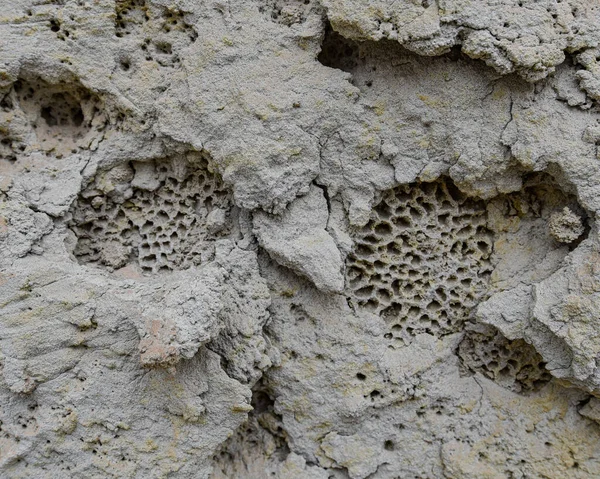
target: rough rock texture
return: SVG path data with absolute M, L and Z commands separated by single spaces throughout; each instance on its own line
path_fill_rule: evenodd
M 600 207 L 600 3 L 586 0 L 202 0 L 0 0 L 0 478 L 277 478 L 281 479 L 508 478 L 600 477 L 600 242 L 596 220 Z

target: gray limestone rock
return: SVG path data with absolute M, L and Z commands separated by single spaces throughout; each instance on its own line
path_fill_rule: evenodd
M 257 212 L 254 216 L 254 231 L 262 247 L 281 264 L 297 271 L 311 280 L 317 287 L 326 291 L 337 292 L 342 292 L 344 284 L 342 272 L 343 266 L 343 259 L 331 235 L 326 231 L 329 214 L 327 202 L 323 190 L 313 185 L 309 190 L 308 194 L 296 200 L 284 213 L 281 218 L 273 217 L 263 212 Z
M 599 267 L 600 157 L 600 8 L 589 0 L 228 0 L 0 0 L 0 478 L 227 478 L 328 479 L 600 477 Z

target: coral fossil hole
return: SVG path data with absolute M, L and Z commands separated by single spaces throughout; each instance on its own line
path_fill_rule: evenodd
M 74 254 L 83 263 L 97 263 L 113 268 L 120 268 L 131 262 L 138 263 L 144 272 L 153 273 L 187 268 L 201 263 L 204 255 L 211 254 L 213 241 L 231 232 L 231 193 L 223 186 L 219 177 L 210 171 L 207 160 L 202 156 L 175 158 L 158 162 L 135 162 L 131 165 L 122 165 L 97 175 L 93 182 L 82 192 L 71 210 L 72 216 L 70 226 L 78 239 Z
M 100 98 L 79 84 L 50 84 L 40 79 L 20 79 L 13 86 L 21 109 L 30 123 L 41 149 L 47 152 L 51 152 L 58 157 L 68 154 L 81 148 L 86 148 L 91 141 L 106 125 L 108 121 L 105 114 L 103 104 Z
M 459 331 L 473 308 L 485 293 L 492 267 L 489 258 L 493 248 L 493 234 L 486 226 L 486 206 L 484 202 L 465 196 L 447 178 L 435 182 L 403 185 L 383 193 L 381 200 L 372 211 L 370 219 L 365 226 L 354 231 L 355 249 L 347 258 L 347 285 L 355 303 L 383 316 L 391 325 L 388 338 L 395 340 L 423 332 L 438 335 Z
M 542 358 L 533 347 L 522 340 L 509 340 L 500 333 L 492 328 L 484 328 L 480 331 L 468 331 L 464 339 L 459 346 L 458 354 L 462 361 L 464 366 L 473 371 L 478 372 L 501 385 L 516 392 L 523 393 L 538 390 L 551 380 L 552 376 L 545 368 L 545 364 Z

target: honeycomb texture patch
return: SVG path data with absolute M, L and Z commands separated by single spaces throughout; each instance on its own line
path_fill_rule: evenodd
M 120 268 L 131 262 L 137 263 L 143 271 L 150 273 L 182 269 L 201 264 L 203 255 L 210 255 L 210 244 L 231 231 L 230 217 L 232 205 L 230 192 L 224 188 L 219 177 L 208 169 L 208 162 L 200 156 L 192 160 L 181 158 L 168 159 L 148 164 L 136 163 L 134 167 L 128 166 L 107 171 L 97 177 L 91 185 L 82 192 L 72 209 L 71 227 L 78 239 L 74 253 L 83 263 L 96 263 L 113 268 Z
M 405 185 L 386 191 L 374 209 L 367 224 L 354 232 L 355 246 L 347 261 L 347 284 L 353 299 L 358 305 L 383 316 L 392 328 L 386 335 L 392 341 L 403 340 L 422 332 L 438 335 L 459 331 L 474 307 L 484 295 L 492 268 L 489 260 L 493 247 L 493 234 L 486 226 L 486 205 L 461 193 L 449 179 L 434 182 Z
M 459 347 L 458 354 L 466 367 L 472 371 L 478 372 L 506 388 L 521 393 L 525 393 L 538 390 L 550 381 L 552 376 L 545 368 L 545 363 L 543 359 L 532 346 L 521 339 L 510 341 L 497 331 L 491 329 L 486 331 L 469 331 Z

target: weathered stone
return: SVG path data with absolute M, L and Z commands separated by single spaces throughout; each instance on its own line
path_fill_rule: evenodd
M 599 8 L 589 0 L 417 0 L 173 0 L 119 0 L 75 1 L 0 0 L 0 477 L 330 479 L 600 477 L 600 335 L 600 246 L 596 218 L 600 211 Z

